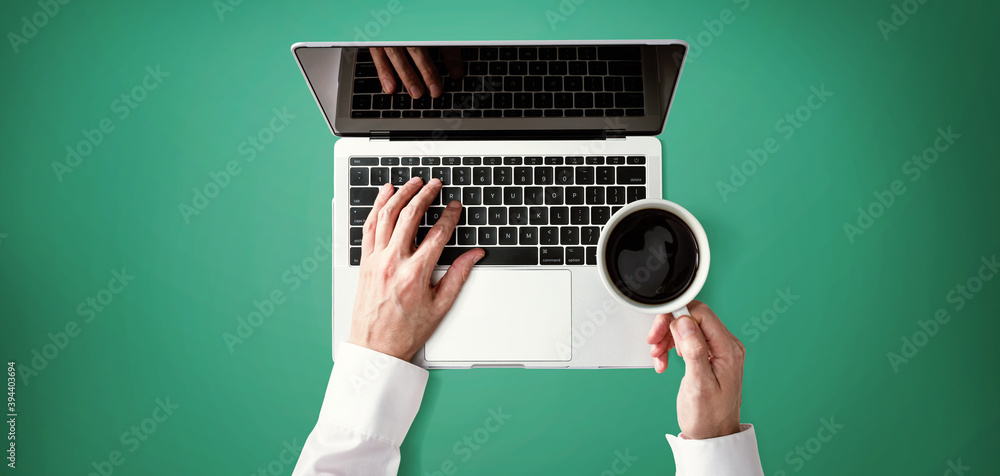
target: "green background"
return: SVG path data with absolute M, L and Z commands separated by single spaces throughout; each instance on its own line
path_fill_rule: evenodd
M 296 41 L 352 40 L 387 2 L 243 2 L 220 16 L 211 0 L 193 2 L 69 2 L 24 45 L 2 47 L 3 117 L 0 175 L 0 268 L 2 272 L 2 358 L 18 362 L 18 471 L 23 474 L 87 474 L 116 449 L 126 458 L 113 474 L 252 474 L 270 464 L 276 474 L 291 474 L 291 465 L 276 464 L 285 443 L 301 445 L 315 422 L 331 365 L 331 273 L 328 259 L 294 291 L 281 277 L 330 235 L 334 137 L 328 132 L 288 49 Z M 378 40 L 601 39 L 682 38 L 694 43 L 664 135 L 666 195 L 693 210 L 709 231 L 714 259 L 710 278 L 701 296 L 747 345 L 742 420 L 754 423 L 765 474 L 942 474 L 959 461 L 976 475 L 998 472 L 997 336 L 998 282 L 989 282 L 960 310 L 946 300 L 950 291 L 969 280 L 1000 247 L 997 145 L 997 3 L 928 1 L 885 38 L 876 23 L 892 16 L 893 0 L 821 3 L 711 0 L 693 5 L 607 1 L 563 2 L 565 18 L 552 24 L 545 11 L 559 12 L 560 1 L 446 2 L 403 0 L 402 8 L 374 38 Z M 402 474 L 430 473 L 450 458 L 462 474 L 601 474 L 622 451 L 638 458 L 629 474 L 672 474 L 674 462 L 663 434 L 678 432 L 674 401 L 684 364 L 675 355 L 668 371 L 531 371 L 508 369 L 432 372 L 422 408 L 403 447 Z M 276 288 L 288 299 L 231 353 L 222 337 Z M 907 190 L 851 244 L 843 228 L 898 178 Z M 242 171 L 187 224 L 178 209 L 233 159 Z M 87 158 L 59 179 L 52 166 L 105 117 L 116 125 Z M 942 307 L 952 318 L 907 362 L 894 369 L 887 358 Z M 452 446 L 482 426 L 489 409 L 500 406 L 512 418 L 465 462 Z M 180 407 L 132 453 L 119 439 L 167 397 Z M 87 324 L 76 309 L 123 268 L 136 278 Z M 723 197 L 718 186 L 770 137 L 781 146 L 741 187 Z M 296 116 L 250 163 L 238 151 L 241 142 L 267 125 L 276 107 Z M 960 136 L 914 183 L 902 168 L 949 126 Z M 124 120 L 111 110 L 113 100 L 141 84 L 148 67 L 170 73 Z M 775 123 L 806 104 L 812 86 L 835 94 L 787 139 Z M 759 335 L 749 327 L 786 287 L 799 298 Z M 21 18 L 41 11 L 34 1 L 8 1 L 2 8 L 2 32 L 21 32 Z M 31 360 L 72 321 L 80 332 L 33 376 Z M 795 453 L 831 418 L 844 428 L 800 464 Z M 718 35 L 704 33 L 726 8 L 735 19 Z

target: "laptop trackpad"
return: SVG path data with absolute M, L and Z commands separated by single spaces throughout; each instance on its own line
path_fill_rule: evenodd
M 571 356 L 571 272 L 567 270 L 512 270 L 475 268 L 452 308 L 425 346 L 425 361 L 569 361 Z M 435 283 L 443 273 L 439 270 L 433 275 Z

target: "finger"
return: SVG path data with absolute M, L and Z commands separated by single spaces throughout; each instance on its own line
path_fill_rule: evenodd
M 666 353 L 658 357 L 654 358 L 654 369 L 656 373 L 663 373 L 667 369 L 668 363 L 668 354 Z
M 484 250 L 477 248 L 466 252 L 459 256 L 452 264 L 448 270 L 435 287 L 436 291 L 435 302 L 440 315 L 442 316 L 450 310 L 459 293 L 467 280 L 475 263 L 479 261 L 485 254 Z
M 435 98 L 440 97 L 443 91 L 443 85 L 440 76 L 425 47 L 408 47 L 407 50 L 412 58 L 430 92 L 430 95 Z
M 403 48 L 397 47 L 388 47 L 384 50 L 392 63 L 402 83 L 409 93 L 411 97 L 418 98 L 423 95 L 424 89 L 421 78 L 414 70 L 410 63 L 408 55 L 404 53 Z
M 653 357 L 657 357 L 667 352 L 673 344 L 672 339 L 664 339 L 659 342 L 655 343 L 651 345 L 650 356 Z
M 687 316 L 676 318 L 670 327 L 677 347 L 683 350 L 683 357 L 685 364 L 685 378 L 690 376 L 702 384 L 711 385 L 718 388 L 719 384 L 713 371 L 709 358 L 709 347 L 701 330 L 693 319 Z
M 394 93 L 396 86 L 396 75 L 391 63 L 386 55 L 384 47 L 373 47 L 369 49 L 377 70 L 378 76 L 382 85 L 383 93 L 390 94 Z
M 673 315 L 668 313 L 666 314 L 658 314 L 655 318 L 650 331 L 647 337 L 647 343 L 654 344 L 661 341 L 665 336 L 669 336 L 669 326 L 673 319 Z
M 379 212 L 376 230 L 375 249 L 381 249 L 386 247 L 390 241 L 400 212 L 413 196 L 422 186 L 422 180 L 418 177 L 414 177 L 402 186 L 388 201 Z
M 461 214 L 461 205 L 458 201 L 452 200 L 446 207 L 437 221 L 421 243 L 416 252 L 415 258 L 425 263 L 424 270 L 429 275 L 439 259 L 444 247 L 449 240 L 452 234 Z
M 739 349 L 733 340 L 733 336 L 728 330 L 715 313 L 705 304 L 699 301 L 692 301 L 689 307 L 692 316 L 698 323 L 707 343 L 709 352 L 712 356 L 727 359 L 734 357 L 737 353 Z
M 379 212 L 385 204 L 393 195 L 393 187 L 389 182 L 382 186 L 363 227 L 362 252 L 362 260 L 374 251 L 375 238 L 376 236 L 378 217 Z
M 449 75 L 452 79 L 458 79 L 464 76 L 464 67 L 459 49 L 455 47 L 442 48 L 441 52 L 445 62 L 446 68 L 448 69 Z
M 400 246 L 405 250 L 410 250 L 413 246 L 419 224 L 433 200 L 437 197 L 441 187 L 441 181 L 435 177 L 425 185 L 409 202 L 401 211 L 390 243 L 393 246 Z

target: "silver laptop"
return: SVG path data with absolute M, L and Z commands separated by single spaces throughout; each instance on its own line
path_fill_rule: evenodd
M 487 255 L 477 264 L 456 303 L 413 362 L 426 368 L 518 367 L 539 368 L 624 368 L 652 366 L 645 339 L 654 316 L 624 310 L 603 287 L 596 264 L 596 245 L 601 228 L 618 208 L 637 199 L 662 197 L 663 155 L 657 135 L 662 132 L 689 45 L 680 40 L 630 40 L 615 41 L 296 43 L 291 49 L 330 129 L 339 138 L 334 146 L 333 255 L 333 352 L 348 338 L 361 256 L 361 228 L 379 187 L 388 181 L 400 186 L 413 176 L 441 179 L 445 186 L 418 232 L 417 244 L 435 222 L 445 204 L 455 198 L 463 203 L 463 216 L 441 258 L 434 279 L 439 279 L 453 259 L 472 247 L 484 247 Z M 382 46 L 423 47 L 443 77 L 444 93 L 438 98 L 410 98 L 397 78 L 397 91 L 383 94 L 369 48 Z M 460 58 L 461 76 L 448 75 L 444 59 Z

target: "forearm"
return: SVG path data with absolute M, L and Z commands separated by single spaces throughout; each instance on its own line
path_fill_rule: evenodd
M 397 473 L 400 460 L 399 448 L 419 408 L 428 375 L 427 371 L 403 361 L 365 348 L 344 343 L 339 350 L 317 424 L 306 441 L 292 476 L 331 475 L 392 475 Z
M 740 432 L 722 437 L 699 440 L 685 439 L 683 434 L 678 436 L 665 435 L 673 451 L 678 476 L 699 476 L 703 475 L 722 476 L 763 476 L 753 425 L 740 424 Z

